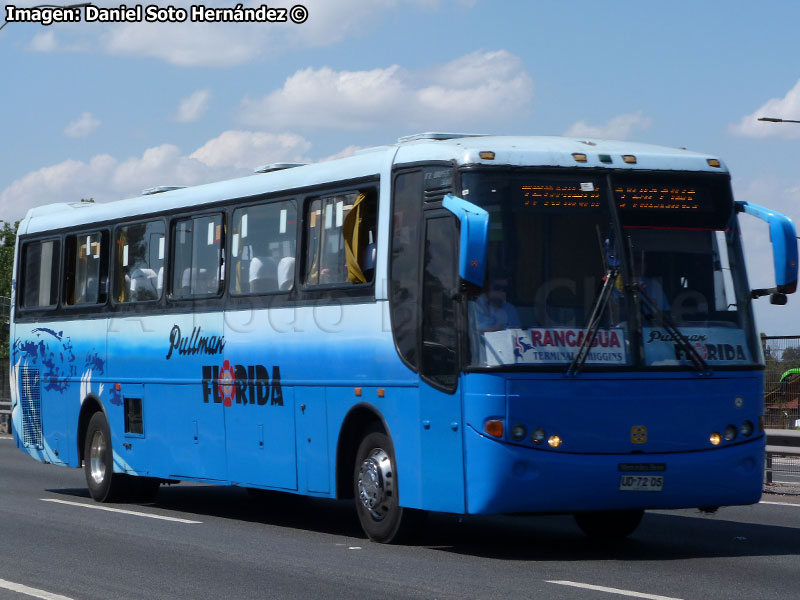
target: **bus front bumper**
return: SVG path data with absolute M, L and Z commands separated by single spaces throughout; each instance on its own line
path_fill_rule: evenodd
M 535 513 L 568 513 L 582 511 L 635 509 L 672 509 L 754 504 L 762 497 L 765 445 L 764 436 L 752 441 L 714 449 L 691 452 L 654 454 L 572 454 L 555 450 L 539 450 L 490 439 L 469 427 L 465 428 L 467 514 Z M 663 477 L 660 491 L 621 489 L 623 476 Z

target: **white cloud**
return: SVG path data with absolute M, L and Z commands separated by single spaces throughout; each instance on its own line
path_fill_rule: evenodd
M 79 117 L 68 124 L 63 131 L 66 136 L 76 138 L 88 136 L 91 133 L 102 123 L 93 117 L 90 112 L 84 112 Z
M 59 46 L 55 36 L 55 32 L 51 30 L 47 30 L 34 36 L 27 47 L 32 51 L 37 52 L 53 52 L 59 49 Z
M 340 151 L 328 156 L 322 158 L 317 162 L 325 162 L 342 158 L 353 156 L 356 152 L 365 148 L 361 146 L 349 145 Z
M 196 91 L 188 97 L 183 99 L 179 104 L 176 116 L 177 121 L 186 123 L 199 121 L 202 117 L 208 108 L 211 96 L 210 90 L 206 89 L 202 89 Z
M 652 118 L 644 116 L 641 110 L 634 113 L 619 115 L 610 119 L 606 124 L 600 125 L 590 125 L 583 121 L 579 121 L 573 124 L 564 132 L 563 136 L 574 137 L 581 137 L 626 140 L 637 130 L 646 130 L 652 125 Z
M 290 134 L 270 134 L 240 131 L 226 131 L 186 156 L 176 145 L 166 144 L 146 149 L 141 156 L 121 160 L 106 154 L 97 155 L 87 162 L 69 160 L 31 172 L 14 182 L 0 193 L 0 212 L 9 220 L 19 219 L 31 207 L 58 202 L 75 202 L 83 198 L 93 197 L 97 202 L 111 201 L 139 195 L 144 188 L 162 185 L 196 185 L 251 174 L 254 167 L 271 162 L 311 162 L 306 155 L 312 145 L 301 136 Z
M 326 47 L 348 39 L 365 37 L 393 12 L 401 10 L 443 11 L 450 7 L 463 11 L 472 7 L 472 0 L 415 0 L 411 2 L 396 0 L 336 0 L 305 0 L 301 3 L 308 9 L 308 19 L 303 23 L 192 22 L 190 16 L 181 23 L 92 23 L 72 24 L 59 29 L 58 40 L 53 32 L 38 33 L 29 44 L 29 50 L 41 52 L 72 51 L 97 52 L 134 58 L 151 58 L 182 67 L 225 67 L 246 64 L 262 58 L 271 58 L 297 48 Z M 210 0 L 201 5 L 207 8 L 231 8 L 231 3 Z M 193 2 L 175 1 L 170 5 L 190 11 Z M 243 1 L 244 7 L 259 7 L 264 3 L 259 0 Z M 103 2 L 98 5 L 119 6 Z M 282 7 L 289 8 L 294 3 Z
M 301 136 L 294 134 L 273 134 L 260 132 L 238 131 L 227 131 L 216 138 L 210 140 L 191 154 L 190 158 L 196 159 L 207 165 L 215 167 L 231 167 L 251 170 L 261 165 L 276 162 L 311 162 L 306 156 L 311 147 L 311 143 Z
M 397 65 L 366 71 L 335 71 L 327 67 L 302 69 L 288 78 L 282 88 L 260 98 L 244 98 L 239 117 L 244 123 L 282 128 L 364 130 L 392 123 L 407 127 L 438 129 L 444 127 L 475 126 L 482 128 L 490 124 L 509 120 L 528 108 L 533 95 L 533 83 L 517 57 L 504 50 L 489 52 L 474 52 L 427 72 L 411 73 Z
M 792 87 L 783 98 L 772 98 L 752 113 L 743 117 L 739 122 L 729 126 L 729 131 L 737 135 L 751 137 L 781 137 L 789 139 L 800 138 L 800 124 L 789 123 L 785 124 L 758 121 L 758 117 L 769 117 L 796 120 L 800 120 L 800 80 Z
M 225 67 L 247 63 L 258 57 L 266 46 L 269 37 L 263 30 L 252 25 L 239 23 L 229 24 L 193 23 L 188 21 L 184 23 L 127 23 L 109 27 L 100 39 L 100 47 L 109 54 L 134 57 L 146 57 L 155 58 L 180 67 L 195 67 L 200 66 Z

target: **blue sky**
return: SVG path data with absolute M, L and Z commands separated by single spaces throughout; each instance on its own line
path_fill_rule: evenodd
M 153 185 L 190 185 L 248 174 L 254 166 L 277 161 L 317 161 L 426 130 L 603 137 L 684 147 L 717 155 L 731 168 L 735 197 L 776 208 L 800 223 L 800 125 L 757 123 L 757 115 L 800 119 L 800 35 L 800 4 L 795 1 L 655 2 L 428 0 L 305 0 L 309 16 L 305 23 L 221 24 L 80 23 L 51 25 L 9 23 L 0 33 L 0 108 L 4 117 L 0 159 L 0 220 L 17 220 L 31 206 L 90 197 L 102 202 L 132 196 Z M 743 231 L 752 287 L 769 287 L 772 276 L 767 230 L 750 222 Z M 791 298 L 787 307 L 774 308 L 764 298 L 756 303 L 759 329 L 770 334 L 800 333 L 800 298 Z M 291 8 L 292 1 L 269 6 Z M 121 3 L 95 3 L 116 8 Z

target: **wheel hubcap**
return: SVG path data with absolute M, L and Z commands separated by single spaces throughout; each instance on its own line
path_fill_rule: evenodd
M 382 520 L 390 510 L 394 497 L 394 481 L 391 461 L 386 451 L 380 448 L 372 450 L 362 463 L 359 472 L 357 487 L 360 502 L 375 520 Z
M 105 458 L 107 446 L 105 438 L 101 431 L 95 431 L 93 435 L 90 448 L 89 463 L 91 476 L 95 484 L 99 485 L 103 483 L 106 473 L 106 467 Z

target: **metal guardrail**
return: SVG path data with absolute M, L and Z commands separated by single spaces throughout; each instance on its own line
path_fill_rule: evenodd
M 0 433 L 10 433 L 11 423 L 11 404 L 10 400 L 0 400 Z
M 771 484 L 773 480 L 773 472 L 777 471 L 784 472 L 790 472 L 800 474 L 800 430 L 776 429 L 766 429 L 767 440 L 766 451 L 766 483 Z

